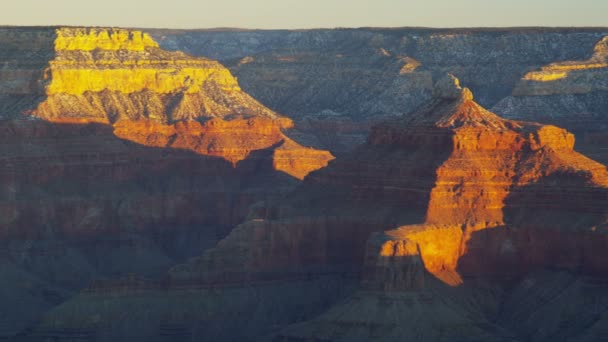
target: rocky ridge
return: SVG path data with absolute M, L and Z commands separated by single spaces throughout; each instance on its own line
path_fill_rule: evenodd
M 544 123 L 559 125 L 568 129 L 576 134 L 578 138 L 577 148 L 597 160 L 604 163 L 608 162 L 608 152 L 605 133 L 606 127 L 607 109 L 606 95 L 608 88 L 606 81 L 608 74 L 608 54 L 607 50 L 608 37 L 603 37 L 596 43 L 594 49 L 589 51 L 590 57 L 584 60 L 575 60 L 552 63 L 541 68 L 530 72 L 523 76 L 513 91 L 511 95 L 498 102 L 492 109 L 507 118 L 532 120 Z
M 149 146 L 187 149 L 201 154 L 221 157 L 235 164 L 245 159 L 252 151 L 270 149 L 275 151 L 275 165 L 278 169 L 301 179 L 309 172 L 325 165 L 333 157 L 328 153 L 302 147 L 282 134 L 281 129 L 292 128 L 292 121 L 268 109 L 241 90 L 236 79 L 218 62 L 204 58 L 194 58 L 180 52 L 166 52 L 148 35 L 142 32 L 117 29 L 59 28 L 54 44 L 55 57 L 46 71 L 45 99 L 30 113 L 35 117 L 57 123 L 78 123 L 95 122 L 115 125 L 115 132 L 119 137 Z M 297 162 L 294 156 L 302 157 Z
M 551 297 L 551 286 L 537 289 L 537 293 L 527 289 L 518 294 L 509 290 L 509 282 L 534 279 L 554 278 L 556 287 L 569 288 L 568 276 L 535 274 L 548 267 L 602 277 L 605 273 L 605 254 L 600 246 L 606 245 L 606 214 L 604 208 L 608 199 L 608 173 L 605 167 L 573 151 L 574 137 L 560 128 L 502 119 L 475 104 L 469 90 L 460 88 L 454 78 L 446 78 L 435 95 L 452 101 L 448 104 L 435 101 L 412 118 L 393 125 L 391 137 L 399 130 L 405 134 L 413 125 L 417 130 L 427 125 L 450 131 L 453 149 L 450 155 L 437 170 L 437 179 L 431 192 L 425 223 L 405 226 L 372 236 L 368 242 L 362 281 L 362 290 L 348 300 L 309 322 L 297 324 L 284 330 L 277 341 L 314 339 L 335 341 L 370 340 L 394 341 L 406 335 L 418 340 L 526 340 L 534 335 L 537 339 L 585 334 L 584 324 L 579 320 L 570 327 L 549 326 L 539 318 L 535 318 L 537 326 L 519 327 L 511 312 L 496 315 L 502 305 L 511 306 L 525 293 L 541 307 L 550 306 L 563 313 L 565 308 L 550 299 L 542 300 L 539 296 Z M 565 305 L 577 305 L 578 297 Z M 373 312 L 362 317 L 355 312 Z M 578 313 L 587 309 L 579 303 Z
M 259 292 L 256 310 L 263 310 L 266 326 L 282 327 L 287 322 L 267 314 L 262 303 L 269 298 L 291 298 L 282 305 L 286 312 L 298 306 L 304 310 L 299 323 L 276 331 L 262 330 L 279 340 L 396 340 L 409 333 L 421 340 L 447 339 L 452 340 L 517 340 L 521 331 L 509 323 L 508 314 L 496 319 L 510 282 L 518 282 L 548 267 L 556 267 L 564 271 L 599 276 L 605 273 L 604 258 L 608 173 L 606 167 L 575 152 L 573 135 L 558 127 L 502 119 L 475 103 L 471 90 L 460 87 L 457 79 L 450 75 L 437 83 L 433 100 L 410 117 L 404 117 L 375 126 L 365 144 L 349 156 L 335 160 L 326 168 L 313 173 L 286 199 L 254 206 L 246 223 L 240 225 L 214 248 L 169 272 L 163 301 L 181 292 L 184 286 L 221 289 L 213 298 L 225 298 L 227 288 L 242 289 L 253 285 Z M 107 326 L 114 312 L 121 312 L 124 302 L 107 306 L 99 324 L 84 323 L 95 310 L 97 301 L 108 297 L 101 286 L 96 294 L 86 294 L 49 313 L 42 326 L 46 329 L 69 329 L 74 326 L 88 326 L 100 333 L 110 330 Z M 350 293 L 347 279 L 361 277 L 361 289 L 346 300 L 324 298 L 325 306 L 316 301 L 295 304 L 289 293 L 261 294 L 279 282 L 286 290 L 307 283 L 319 294 Z M 164 312 L 189 329 L 199 326 L 196 310 L 175 308 Z M 137 296 L 158 296 L 157 292 L 128 292 L 122 298 L 130 303 Z M 312 284 L 316 279 L 333 279 L 331 284 L 342 284 L 323 290 Z M 243 311 L 244 306 L 235 305 L 216 312 L 221 316 Z M 310 317 L 332 304 L 332 308 L 315 318 Z M 188 336 L 205 336 L 204 328 Z M 522 300 L 517 293 L 512 293 L 513 301 Z M 129 318 L 138 323 L 139 313 Z M 204 292 L 203 297 L 210 301 L 210 293 Z M 195 317 L 178 319 L 186 313 Z
M 2 108 L 0 161 L 4 164 L 0 175 L 0 237 L 0 266 L 8 283 L 0 296 L 8 303 L 21 303 L 22 309 L 15 311 L 9 304 L 0 309 L 0 338 L 12 338 L 33 326 L 42 313 L 72 296 L 95 280 L 124 277 L 131 273 L 157 280 L 173 265 L 184 261 L 213 245 L 246 217 L 249 207 L 256 202 L 273 198 L 291 189 L 310 171 L 326 165 L 333 157 L 327 152 L 304 147 L 287 138 L 282 131 L 291 127 L 291 120 L 274 113 L 241 90 L 231 72 L 215 61 L 162 50 L 147 34 L 133 30 L 97 28 L 1 28 L 0 35 L 5 68 L 0 71 L 0 93 Z
M 149 30 L 164 49 L 183 50 L 193 55 L 210 56 L 223 62 L 238 77 L 242 87 L 265 104 L 295 120 L 297 128 L 291 132 L 293 138 L 302 143 L 342 154 L 364 142 L 372 126 L 397 115 L 413 112 L 419 106 L 432 98 L 433 83 L 443 74 L 451 72 L 470 87 L 481 105 L 490 108 L 502 99 L 510 95 L 523 76 L 550 63 L 573 60 L 586 60 L 594 45 L 608 33 L 605 28 L 585 29 L 547 28 L 487 29 L 362 28 L 356 29 L 277 31 L 242 30 Z M 538 121 L 531 110 L 519 120 Z

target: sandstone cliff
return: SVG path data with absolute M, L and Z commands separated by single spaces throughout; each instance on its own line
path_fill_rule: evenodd
M 607 220 L 605 209 L 608 199 L 608 172 L 605 167 L 573 151 L 574 137 L 558 127 L 504 120 L 477 105 L 468 89 L 461 89 L 454 78 L 446 78 L 436 89 L 440 99 L 422 109 L 411 119 L 394 123 L 383 129 L 385 136 L 411 142 L 412 133 L 432 127 L 445 132 L 452 151 L 437 170 L 435 185 L 431 192 L 424 224 L 405 226 L 373 236 L 368 242 L 363 272 L 362 291 L 312 321 L 295 325 L 283 331 L 277 340 L 311 340 L 349 341 L 354 338 L 392 341 L 411 334 L 415 340 L 515 340 L 532 338 L 542 340 L 563 336 L 575 337 L 585 332 L 585 318 L 576 319 L 569 325 L 560 324 L 553 325 L 516 306 L 526 296 L 546 312 L 550 306 L 563 314 L 565 305 L 575 306 L 578 313 L 587 310 L 579 297 L 562 306 L 555 298 L 560 291 L 571 291 L 573 277 L 535 274 L 545 268 L 556 268 L 590 276 L 604 277 L 606 273 L 605 252 Z M 554 278 L 554 285 L 544 284 L 534 290 L 526 288 L 511 293 L 508 284 L 527 275 L 532 279 Z M 531 317 L 537 325 L 517 326 L 518 309 Z M 373 312 L 373 315 L 359 315 L 355 312 Z M 501 304 L 509 307 L 501 312 Z
M 475 94 L 478 102 L 488 108 L 510 95 L 522 77 L 529 72 L 554 62 L 587 59 L 597 41 L 608 33 L 606 28 L 589 29 L 541 28 L 499 29 L 433 29 L 401 28 L 389 29 L 362 28 L 356 29 L 277 31 L 237 30 L 149 30 L 161 46 L 171 50 L 182 50 L 195 55 L 208 56 L 222 61 L 237 76 L 242 87 L 265 104 L 296 121 L 296 140 L 343 155 L 364 142 L 372 126 L 388 117 L 412 112 L 420 105 L 431 99 L 433 84 L 438 75 L 452 73 L 468 85 Z M 530 115 L 520 120 L 539 121 Z
M 228 69 L 215 61 L 162 50 L 149 35 L 135 30 L 96 28 L 8 28 L 0 30 L 5 66 L 1 73 L 0 92 L 2 99 L 1 146 L 0 197 L 0 263 L 7 282 L 1 295 L 9 303 L 22 303 L 23 308 L 17 311 L 7 305 L 0 308 L 0 338 L 11 338 L 34 324 L 44 311 L 60 303 L 96 279 L 119 278 L 134 273 L 157 280 L 173 265 L 180 263 L 212 246 L 245 218 L 251 204 L 278 196 L 291 189 L 312 170 L 325 166 L 333 157 L 328 152 L 300 146 L 282 133 L 292 125 L 290 120 L 273 112 L 242 91 Z
M 197 289 L 206 301 L 219 301 L 228 305 L 213 312 L 224 317 L 236 312 L 254 318 L 240 299 L 238 304 L 227 299 L 228 291 L 256 288 L 255 317 L 269 328 L 249 328 L 252 334 L 267 334 L 276 340 L 303 341 L 400 340 L 406 335 L 418 340 L 515 340 L 541 331 L 516 326 L 512 312 L 500 312 L 501 308 L 530 298 L 549 310 L 555 304 L 553 288 L 534 292 L 525 287 L 527 276 L 534 280 L 547 267 L 598 277 L 605 275 L 605 237 L 608 194 L 608 172 L 605 167 L 573 151 L 574 136 L 559 127 L 502 119 L 476 103 L 470 90 L 461 87 L 455 77 L 445 77 L 434 88 L 434 99 L 414 114 L 375 126 L 366 143 L 347 156 L 336 159 L 326 168 L 310 174 L 300 186 L 281 201 L 268 201 L 253 207 L 247 221 L 203 255 L 171 269 L 164 286 L 151 284 L 153 289 L 140 292 L 139 287 L 126 287 L 122 301 L 106 306 L 98 324 L 89 321 L 98 306 L 119 290 L 102 286 L 49 313 L 40 328 L 65 330 L 84 325 L 100 333 L 111 331 L 112 316 L 140 296 L 154 298 L 162 287 L 162 302 L 184 293 L 184 289 Z M 161 309 L 162 303 L 153 309 L 155 326 L 162 326 L 159 309 L 184 328 L 189 336 L 206 336 L 196 317 L 206 322 L 208 318 L 192 308 Z M 300 285 L 318 294 L 299 302 L 290 291 Z M 271 315 L 264 303 L 272 300 L 287 313 L 284 320 Z M 343 296 L 352 292 L 352 278 L 361 279 L 360 290 L 344 301 Z M 538 325 L 551 330 L 550 336 L 565 331 L 540 320 Z M 143 306 L 139 305 L 129 320 L 141 322 Z M 510 292 L 510 283 L 524 288 L 521 292 Z M 279 283 L 286 291 L 266 292 Z M 554 287 L 556 292 L 571 285 L 559 282 Z M 579 336 L 584 329 L 568 331 L 568 336 Z M 290 316 L 298 306 L 302 310 L 300 317 Z M 328 281 L 328 288 L 319 287 L 317 280 Z M 332 304 L 328 311 L 310 319 Z M 288 321 L 301 323 L 284 327 Z M 217 326 L 228 327 L 224 321 Z
M 333 157 L 328 153 L 304 148 L 284 136 L 280 130 L 293 127 L 290 119 L 275 114 L 241 90 L 235 77 L 218 62 L 204 58 L 194 58 L 183 53 L 163 51 L 149 35 L 142 32 L 119 29 L 61 28 L 56 31 L 54 46 L 55 56 L 46 71 L 45 99 L 31 112 L 33 116 L 57 123 L 79 123 L 94 122 L 114 124 L 117 136 L 149 146 L 187 149 L 201 154 L 221 157 L 235 164 L 244 159 L 254 150 L 274 149 L 276 153 L 274 165 L 280 170 L 301 179 L 309 172 L 324 166 Z M 184 121 L 197 121 L 202 123 L 179 124 Z M 299 156 L 306 161 L 296 161 Z

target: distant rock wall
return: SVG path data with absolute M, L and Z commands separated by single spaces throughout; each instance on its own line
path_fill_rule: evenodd
M 328 149 L 339 154 L 352 150 L 353 146 L 364 141 L 372 125 L 391 116 L 412 112 L 432 96 L 431 92 L 438 75 L 453 73 L 474 92 L 479 103 L 489 108 L 512 93 L 526 74 L 551 63 L 574 60 L 587 60 L 593 53 L 594 45 L 608 33 L 608 29 L 556 29 L 534 28 L 510 29 L 350 29 L 285 31 L 211 31 L 149 30 L 162 47 L 172 50 L 183 50 L 195 55 L 212 57 L 221 60 L 239 79 L 241 86 L 267 106 L 296 120 L 297 130 L 292 133 L 294 138 L 307 145 Z M 518 119 L 560 124 L 555 122 L 538 120 L 528 112 Z M 323 127 L 345 127 L 328 134 Z M 583 77 L 578 84 L 585 88 Z M 322 113 L 336 113 L 330 117 Z

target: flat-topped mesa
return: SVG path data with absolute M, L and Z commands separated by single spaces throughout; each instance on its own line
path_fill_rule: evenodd
M 604 164 L 608 164 L 608 151 L 607 147 L 608 137 L 606 130 L 608 118 L 605 114 L 608 103 L 608 36 L 604 36 L 588 54 L 592 57 L 585 59 L 554 62 L 528 73 L 521 78 L 511 94 L 495 104 L 492 110 L 509 119 L 533 121 L 560 126 L 576 134 L 577 138 L 577 149 L 585 154 Z
M 57 37 L 55 41 L 55 51 L 90 51 L 98 49 L 101 50 L 120 50 L 143 51 L 148 47 L 155 48 L 160 47 L 148 34 L 138 31 L 116 28 L 63 28 L 56 31 Z
M 305 148 L 288 139 L 280 130 L 293 127 L 292 121 L 275 113 L 241 90 L 236 79 L 229 70 L 216 61 L 182 53 L 162 50 L 148 34 L 138 31 L 108 28 L 60 28 L 56 30 L 55 56 L 46 72 L 45 98 L 31 114 L 44 120 L 61 123 L 83 123 L 96 122 L 114 125 L 116 136 L 148 146 L 188 149 L 201 154 L 221 157 L 235 165 L 249 156 L 255 150 L 273 149 L 272 164 L 275 169 L 301 179 L 310 172 L 324 166 L 333 158 L 329 152 Z
M 146 118 L 165 123 L 187 120 L 234 116 L 264 116 L 290 125 L 289 120 L 281 117 L 241 91 L 237 81 L 228 70 L 218 62 L 204 58 L 195 58 L 180 52 L 163 51 L 148 35 L 141 32 L 119 29 L 59 28 L 55 44 L 55 59 L 51 61 L 47 72 L 48 84 L 46 88 L 47 99 L 34 110 L 34 115 L 49 120 L 89 120 L 114 122 L 121 118 L 136 119 Z
M 517 85 L 513 92 L 514 96 L 552 95 L 555 94 L 582 94 L 600 90 L 604 91 L 608 90 L 608 83 L 606 80 L 608 73 L 608 35 L 599 41 L 594 48 L 593 54 L 589 59 L 580 61 L 569 61 L 553 63 L 543 67 L 539 70 L 527 73 Z

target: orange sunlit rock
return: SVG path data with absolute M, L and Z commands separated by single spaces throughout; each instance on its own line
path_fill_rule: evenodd
M 606 78 L 608 71 L 608 36 L 601 39 L 595 46 L 593 55 L 588 60 L 578 61 L 569 61 L 553 63 L 543 67 L 539 70 L 529 72 L 522 79 L 513 92 L 514 95 L 519 96 L 547 95 L 556 94 L 568 94 L 587 93 L 596 90 L 606 90 L 605 82 L 601 81 Z
M 506 211 L 508 206 L 532 207 L 545 205 L 544 201 L 560 201 L 560 198 L 543 198 L 545 191 L 556 192 L 552 189 L 537 185 L 553 177 L 564 177 L 569 182 L 586 184 L 586 188 L 570 189 L 565 180 L 561 186 L 567 189 L 566 193 L 585 205 L 591 210 L 595 206 L 589 201 L 593 196 L 594 189 L 608 189 L 608 173 L 605 166 L 589 159 L 574 151 L 574 135 L 560 128 L 532 123 L 505 120 L 486 110 L 474 102 L 470 91 L 461 88 L 455 78 L 440 81 L 437 99 L 406 124 L 396 123 L 375 131 L 371 139 L 396 139 L 425 144 L 442 142 L 448 145 L 451 152 L 436 170 L 436 180 L 430 195 L 425 223 L 417 226 L 406 226 L 386 233 L 387 240 L 377 248 L 377 258 L 368 259 L 373 264 L 383 265 L 388 253 L 391 258 L 411 256 L 413 251 L 420 257 L 426 270 L 449 285 L 459 285 L 458 271 L 460 258 L 470 253 L 471 245 L 475 244 L 480 231 L 496 229 L 513 224 L 521 225 L 530 224 L 506 216 L 511 213 Z M 529 195 L 517 201 L 534 198 L 540 203 L 506 203 L 524 188 L 529 188 Z M 420 131 L 433 132 L 434 140 L 419 141 L 415 138 Z M 491 250 L 505 236 L 488 239 L 488 245 L 479 248 Z M 545 249 L 545 256 L 538 255 L 539 260 L 527 262 L 533 264 L 548 262 L 547 256 L 552 253 Z M 402 252 L 394 247 L 403 244 L 410 247 Z M 575 217 L 571 229 L 577 229 Z M 557 202 L 553 207 L 568 206 Z M 480 236 L 491 236 L 496 233 L 489 232 Z M 601 213 L 596 222 L 602 224 Z M 519 265 L 522 270 L 530 266 Z M 469 268 L 466 272 L 477 272 Z
M 598 232 L 606 228 L 605 204 L 608 197 L 608 174 L 606 167 L 574 151 L 574 135 L 558 127 L 503 119 L 478 105 L 470 90 L 461 88 L 456 77 L 450 76 L 439 81 L 434 91 L 435 99 L 414 114 L 375 125 L 367 141 L 350 155 L 339 158 L 327 167 L 308 176 L 303 185 L 280 203 L 265 204 L 253 210 L 249 221 L 239 226 L 215 248 L 193 261 L 174 268 L 171 272 L 173 279 L 221 283 L 257 279 L 283 279 L 326 270 L 341 272 L 350 268 L 362 272 L 365 290 L 406 291 L 423 287 L 430 276 L 452 286 L 459 286 L 466 276 L 495 272 L 508 276 L 546 265 L 566 246 L 579 246 L 584 242 L 567 237 L 597 225 Z M 570 230 L 570 234 L 552 234 L 557 240 L 545 247 L 537 237 L 552 231 Z M 583 260 L 575 247 L 564 259 L 575 265 Z M 587 265 L 599 265 L 603 259 L 598 255 L 595 261 L 587 259 Z M 362 270 L 358 268 L 364 258 Z
M 280 130 L 294 127 L 292 121 L 273 112 L 241 90 L 235 77 L 219 63 L 210 59 L 192 57 L 180 52 L 163 51 L 150 36 L 141 32 L 120 29 L 88 28 L 60 28 L 56 30 L 55 57 L 47 71 L 46 97 L 31 114 L 35 116 L 55 123 L 103 123 L 113 125 L 116 136 L 147 146 L 189 150 L 202 155 L 220 157 L 235 165 L 249 157 L 252 152 L 269 149 L 275 150 L 271 157 L 276 170 L 301 179 L 311 172 L 325 166 L 333 157 L 329 152 L 315 150 L 301 146 L 287 138 Z

